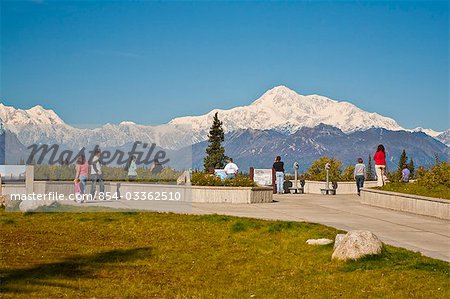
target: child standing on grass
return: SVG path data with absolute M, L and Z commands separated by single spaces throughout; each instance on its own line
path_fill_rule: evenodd
M 356 182 L 357 188 L 357 193 L 359 197 L 360 195 L 360 189 L 363 188 L 366 175 L 365 165 L 362 158 L 360 158 L 359 157 L 358 162 L 355 166 L 354 174 L 354 178 Z

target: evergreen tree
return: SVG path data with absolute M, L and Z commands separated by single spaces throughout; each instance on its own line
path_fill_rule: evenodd
M 414 178 L 415 173 L 415 169 L 413 159 L 411 158 L 408 164 L 408 168 L 410 171 L 410 178 Z
M 224 141 L 224 133 L 223 129 L 222 124 L 218 117 L 218 113 L 216 112 L 213 119 L 213 123 L 211 127 L 208 136 L 208 146 L 206 149 L 206 156 L 204 159 L 204 167 L 206 171 L 210 167 L 219 168 L 223 168 L 225 164 L 227 158 L 225 155 L 225 150 L 221 143 Z
M 374 180 L 375 178 L 374 172 L 372 164 L 372 159 L 370 153 L 368 156 L 368 161 L 366 173 L 367 179 L 369 181 Z
M 403 165 L 407 164 L 408 158 L 406 154 L 406 152 L 404 148 L 402 152 L 403 153 L 401 153 L 398 165 L 398 173 L 401 173 L 403 168 Z

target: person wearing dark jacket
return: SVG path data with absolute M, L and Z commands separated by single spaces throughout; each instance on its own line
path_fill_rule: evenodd
M 284 162 L 281 161 L 281 157 L 279 156 L 277 156 L 274 163 L 273 164 L 273 169 L 275 170 L 276 182 L 276 190 L 278 194 L 282 194 L 283 193 L 284 177 Z

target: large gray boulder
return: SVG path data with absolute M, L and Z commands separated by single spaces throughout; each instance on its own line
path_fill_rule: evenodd
M 355 260 L 368 255 L 373 255 L 380 254 L 382 249 L 382 243 L 376 235 L 369 231 L 356 230 L 349 232 L 343 236 L 340 236 L 336 238 L 334 251 L 332 255 L 332 259 L 346 260 L 351 259 Z
M 337 234 L 335 238 L 334 245 L 334 249 L 336 249 L 336 248 L 341 242 L 343 238 L 344 238 L 346 234 Z

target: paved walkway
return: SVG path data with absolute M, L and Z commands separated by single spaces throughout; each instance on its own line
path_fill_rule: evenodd
M 275 203 L 253 204 L 220 204 L 194 203 L 190 213 L 197 214 L 210 214 L 214 213 L 228 215 L 265 219 L 315 222 L 347 231 L 356 229 L 372 231 L 385 243 L 415 251 L 419 251 L 424 255 L 444 260 L 450 261 L 450 221 L 442 220 L 436 218 L 417 215 L 363 205 L 358 201 L 359 197 L 355 195 L 346 195 L 326 196 L 309 194 L 299 195 L 274 195 Z M 119 203 L 112 203 L 111 206 L 123 208 L 145 208 L 142 206 L 138 207 L 136 202 L 125 202 Z

